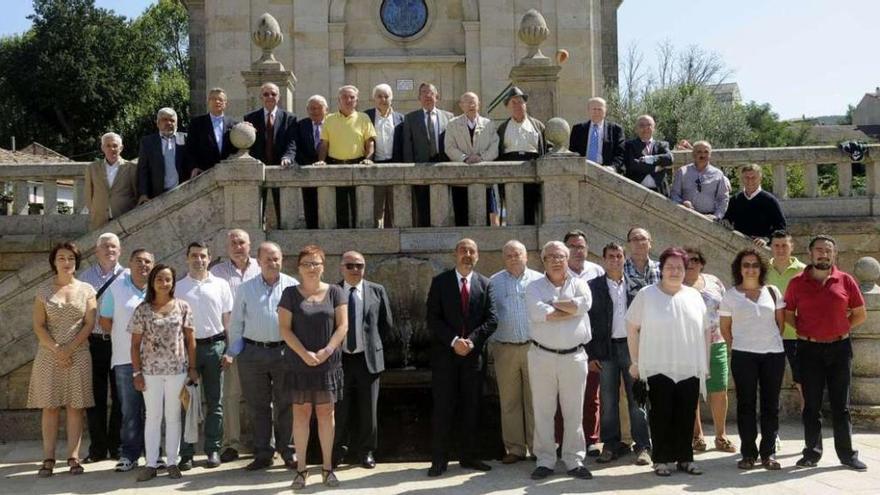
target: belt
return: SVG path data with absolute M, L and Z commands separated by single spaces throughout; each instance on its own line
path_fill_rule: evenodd
M 246 344 L 258 347 L 265 348 L 275 348 L 280 346 L 284 344 L 284 341 L 266 342 L 257 341 L 246 338 L 243 338 L 243 340 Z
M 331 164 L 357 164 L 361 162 L 364 158 L 363 156 L 357 158 L 344 160 L 336 159 L 332 157 L 327 157 L 326 163 Z
M 817 339 L 805 336 L 799 335 L 797 336 L 798 340 L 801 340 L 814 343 L 832 343 L 842 341 L 848 339 L 851 335 L 848 333 L 829 339 Z
M 626 337 L 622 337 L 624 338 L 612 338 L 611 341 L 613 343 L 624 343 L 628 342 L 628 338 Z
M 204 345 L 214 343 L 220 341 L 222 341 L 226 338 L 224 333 L 220 333 L 211 337 L 200 339 L 196 339 L 196 343 L 199 345 Z
M 530 341 L 518 342 L 510 342 L 496 341 L 497 344 L 508 345 L 517 346 L 521 346 L 526 345 L 530 343 Z
M 554 349 L 544 346 L 533 340 L 530 342 L 535 346 L 542 350 L 560 355 L 564 355 L 569 354 L 576 352 L 581 349 L 581 345 L 568 349 Z
M 103 333 L 92 333 L 88 336 L 90 341 L 102 342 L 109 341 L 111 340 L 111 336 L 109 334 Z
M 512 152 L 506 152 L 498 158 L 505 161 L 510 161 L 518 159 L 523 160 L 529 160 L 534 159 L 539 157 L 539 153 L 535 152 L 517 151 Z

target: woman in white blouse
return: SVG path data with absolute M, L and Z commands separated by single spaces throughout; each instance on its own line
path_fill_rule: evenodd
M 753 469 L 760 453 L 762 467 L 769 470 L 780 470 L 780 464 L 775 460 L 776 440 L 779 423 L 778 419 L 779 399 L 785 366 L 785 356 L 782 335 L 784 328 L 784 297 L 774 285 L 764 285 L 769 264 L 755 248 L 748 248 L 739 252 L 731 265 L 734 288 L 727 291 L 722 300 L 719 312 L 722 334 L 732 350 L 731 367 L 736 386 L 737 404 L 737 424 L 740 437 L 742 458 L 737 464 L 740 469 Z M 761 437 L 760 448 L 756 447 L 757 430 L 756 399 L 760 386 L 760 415 Z
M 699 291 L 683 284 L 688 257 L 682 248 L 667 248 L 660 256 L 661 282 L 643 288 L 635 297 L 626 314 L 628 345 L 632 361 L 630 372 L 635 379 L 641 377 L 647 381 L 650 401 L 649 420 L 653 447 L 652 456 L 655 473 L 660 476 L 669 476 L 673 467 L 690 474 L 703 474 L 694 462 L 691 441 L 697 401 L 701 391 L 705 396 L 705 382 L 708 371 L 708 360 L 704 321 L 706 317 L 706 306 Z

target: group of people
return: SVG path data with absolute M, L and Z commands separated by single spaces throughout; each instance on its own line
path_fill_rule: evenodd
M 439 108 L 440 94 L 435 85 L 425 82 L 417 88 L 420 108 L 405 115 L 394 110 L 392 88 L 383 82 L 372 89 L 373 108 L 358 112 L 360 92 L 353 84 L 338 88 L 336 111 L 331 113 L 326 98 L 317 94 L 307 100 L 305 119 L 279 107 L 280 91 L 277 85 L 268 82 L 259 89 L 262 107 L 245 115 L 243 121 L 255 128 L 256 140 L 248 153 L 267 165 L 291 166 L 407 162 L 426 163 L 451 161 L 472 164 L 496 160 L 515 161 L 535 159 L 548 151 L 543 123 L 528 114 L 528 94 L 514 86 L 502 97 L 509 116 L 500 125 L 480 114 L 480 97 L 471 91 L 461 95 L 458 102 L 460 116 Z M 723 222 L 766 246 L 771 232 L 787 227 L 777 198 L 761 189 L 761 166 L 751 165 L 741 168 L 743 191 L 730 198 L 730 181 L 711 161 L 711 145 L 705 141 L 682 143 L 693 151 L 693 162 L 676 170 L 669 186 L 674 162 L 669 143 L 654 138 L 656 124 L 650 115 L 638 116 L 634 139 L 626 140 L 623 127 L 606 119 L 607 103 L 596 96 L 587 101 L 588 121 L 574 125 L 570 138 L 570 149 L 593 161 L 706 216 Z M 219 87 L 208 90 L 209 113 L 192 118 L 186 133 L 178 132 L 176 111 L 164 107 L 157 112 L 157 133 L 142 138 L 136 164 L 121 159 L 122 137 L 112 132 L 101 136 L 102 157 L 88 167 L 85 179 L 85 200 L 93 229 L 209 169 L 234 152 L 228 133 L 238 121 L 225 113 L 228 95 Z M 339 187 L 336 191 L 336 226 L 349 229 L 357 225 L 357 201 L 354 187 Z M 376 228 L 394 226 L 392 187 L 380 186 L 374 193 L 373 211 Z M 487 187 L 485 225 L 502 225 L 506 211 L 504 185 Z M 431 226 L 429 186 L 412 186 L 412 226 Z M 523 220 L 527 225 L 540 222 L 541 189 L 535 184 L 526 184 L 523 193 Z M 467 187 L 453 186 L 449 190 L 454 225 L 469 225 Z M 319 226 L 316 188 L 302 188 L 306 227 Z M 279 188 L 271 188 L 276 224 L 280 224 Z M 263 212 L 268 211 L 268 191 L 262 191 Z
M 611 242 L 602 248 L 602 265 L 587 261 L 587 235 L 577 229 L 541 247 L 542 273 L 529 268 L 526 246 L 514 239 L 503 245 L 503 269 L 489 278 L 475 271 L 480 252 L 475 241 L 463 238 L 454 247 L 454 266 L 433 278 L 426 301 L 426 325 L 432 336 L 431 356 L 433 407 L 431 476 L 442 476 L 455 450 L 462 468 L 488 471 L 475 437 L 483 405 L 483 386 L 490 354 L 498 386 L 505 465 L 535 458 L 534 480 L 550 477 L 560 458 L 570 476 L 589 480 L 588 454 L 607 464 L 634 450 L 636 465 L 651 465 L 659 477 L 677 470 L 700 475 L 693 451 L 705 449 L 698 413 L 698 396 L 707 398 L 715 418 L 716 448 L 731 452 L 736 449 L 724 433 L 728 364 L 736 384 L 737 424 L 741 442 L 739 468 L 777 470 L 778 411 L 786 354 L 801 398 L 806 445 L 797 466 L 814 467 L 822 456 L 820 410 L 826 383 L 831 403 L 836 453 L 841 463 L 859 471 L 866 469 L 853 448 L 848 407 L 852 352 L 850 330 L 866 320 L 865 302 L 854 279 L 834 266 L 837 247 L 833 238 L 821 234 L 810 241 L 808 265 L 792 257 L 792 237 L 781 229 L 771 234 L 772 261 L 757 246 L 740 251 L 731 264 L 732 286 L 726 289 L 718 277 L 702 272 L 708 261 L 698 248 L 667 247 L 656 261 L 650 257 L 652 238 L 647 230 L 637 226 L 627 233 L 627 247 Z M 117 458 L 116 471 L 128 472 L 147 460 L 137 479 L 148 482 L 164 468 L 171 479 L 192 468 L 203 393 L 205 469 L 238 459 L 240 447 L 239 406 L 243 395 L 253 422 L 253 458 L 246 471 L 272 467 L 276 453 L 294 473 L 294 489 L 307 486 L 306 452 L 314 410 L 322 456 L 322 483 L 338 486 L 335 469 L 343 460 L 373 469 L 378 441 L 377 401 L 384 364 L 382 339 L 393 327 L 391 303 L 383 286 L 367 280 L 365 256 L 353 250 L 342 254 L 337 283 L 324 282 L 326 255 L 316 244 L 304 247 L 297 255 L 297 279 L 282 273 L 283 249 L 274 242 L 261 242 L 252 258 L 249 233 L 235 228 L 227 234 L 227 260 L 215 264 L 208 245 L 195 241 L 187 246 L 185 276 L 156 261 L 147 248 L 132 249 L 126 269 L 119 262 L 120 240 L 109 232 L 97 238 L 96 263 L 76 277 L 82 254 L 72 242 L 57 244 L 48 259 L 56 276 L 37 291 L 33 311 L 38 347 L 29 388 L 28 406 L 42 409 L 44 460 L 37 474 L 52 476 L 60 407 L 67 408 L 68 464 L 71 474 L 82 474 L 83 464 Z M 82 463 L 79 457 L 83 410 L 87 413 L 91 444 Z M 623 435 L 622 423 L 629 423 L 630 439 Z

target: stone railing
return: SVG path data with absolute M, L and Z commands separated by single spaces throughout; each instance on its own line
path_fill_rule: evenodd
M 50 233 L 83 233 L 88 225 L 87 216 L 80 213 L 84 205 L 84 176 L 88 162 L 72 162 L 53 163 L 29 165 L 13 164 L 0 164 L 0 185 L 4 186 L 0 191 L 11 189 L 12 195 L 11 209 L 4 200 L 0 205 L 7 214 L 0 216 L 0 233 L 7 235 L 23 234 L 28 235 Z M 58 210 L 59 198 L 59 187 L 72 187 L 73 193 L 72 215 L 60 215 Z M 29 188 L 36 186 L 42 190 L 42 201 L 31 201 Z M 35 211 L 31 206 L 35 204 L 40 206 Z
M 873 216 L 880 215 L 880 204 L 876 203 L 880 195 L 880 161 L 875 160 L 871 152 L 880 153 L 880 144 L 869 144 L 869 154 L 861 162 L 865 167 L 864 188 L 853 188 L 853 163 L 849 156 L 843 153 L 834 146 L 817 146 L 769 148 L 718 149 L 712 151 L 712 163 L 723 169 L 729 177 L 733 177 L 740 166 L 753 163 L 769 168 L 773 181 L 772 192 L 781 201 L 786 217 L 834 217 Z M 832 195 L 821 195 L 819 165 L 833 165 L 836 171 Z M 692 162 L 690 151 L 674 151 L 676 167 Z M 803 186 L 794 191 L 790 179 L 797 175 Z

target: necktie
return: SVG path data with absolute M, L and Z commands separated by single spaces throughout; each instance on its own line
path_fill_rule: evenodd
M 356 298 L 355 294 L 356 288 L 351 286 L 348 298 L 348 330 L 346 338 L 346 348 L 348 352 L 353 353 L 357 347 L 356 330 Z
M 313 128 L 314 134 L 313 138 L 314 142 L 315 149 L 317 150 L 319 146 L 321 131 L 321 124 L 313 124 Z
M 467 333 L 466 323 L 469 311 L 469 291 L 467 283 L 467 278 L 463 277 L 461 279 L 462 284 L 461 291 L 461 306 L 463 318 L 463 323 L 461 333 L 464 337 Z
M 427 112 L 427 128 L 428 140 L 430 156 L 433 157 L 438 154 L 438 149 L 436 139 L 433 112 Z
M 265 148 L 265 154 L 266 164 L 274 164 L 274 116 L 271 112 L 268 116 L 266 125 Z
M 587 154 L 587 159 L 598 163 L 598 138 L 599 140 L 598 131 L 598 126 L 594 124 L 591 124 L 591 131 L 588 145 Z

